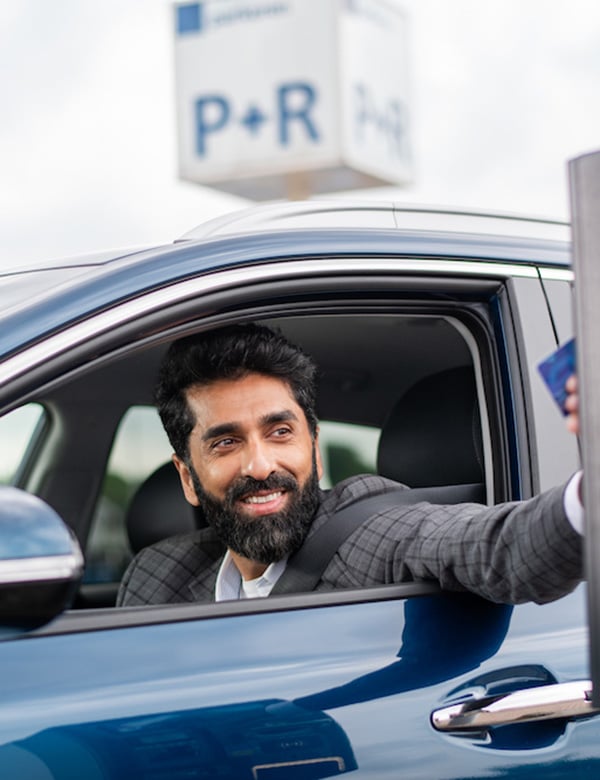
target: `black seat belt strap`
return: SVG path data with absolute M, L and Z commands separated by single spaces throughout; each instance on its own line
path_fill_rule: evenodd
M 312 591 L 316 587 L 329 563 L 343 542 L 370 517 L 392 507 L 426 501 L 430 503 L 449 504 L 471 501 L 479 501 L 478 494 L 481 486 L 477 484 L 408 489 L 404 488 L 360 499 L 333 514 L 319 529 L 309 536 L 301 547 L 289 559 L 285 570 L 271 591 L 271 595 Z
M 289 559 L 285 570 L 271 591 L 271 595 L 286 593 L 311 591 L 315 588 L 328 564 L 339 547 L 365 520 L 380 508 L 385 509 L 391 505 L 389 493 L 361 499 L 338 511 L 312 535 L 304 543 Z

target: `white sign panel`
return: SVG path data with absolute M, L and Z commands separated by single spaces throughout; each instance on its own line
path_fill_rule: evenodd
M 406 26 L 401 11 L 394 3 L 371 0 L 348 0 L 344 4 L 346 10 L 341 16 L 341 31 L 340 38 L 342 69 L 339 89 L 342 99 L 343 156 L 348 164 L 385 181 L 406 182 L 411 175 L 408 115 L 408 80 Z
M 405 25 L 401 10 L 390 0 L 206 0 L 202 2 L 180 2 L 175 5 L 176 43 L 175 47 L 180 177 L 255 199 L 297 196 L 385 183 L 399 184 L 410 180 Z

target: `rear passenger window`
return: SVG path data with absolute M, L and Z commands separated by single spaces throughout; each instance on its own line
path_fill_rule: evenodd
M 114 582 L 120 579 L 131 557 L 125 523 L 127 507 L 135 491 L 150 473 L 170 459 L 172 450 L 155 408 L 147 406 L 137 406 L 129 409 L 123 418 L 117 432 L 109 460 L 100 498 L 93 521 L 86 548 L 86 567 L 84 582 L 89 583 Z
M 376 473 L 376 466 L 377 450 L 380 434 L 379 428 L 360 425 L 335 422 L 322 421 L 319 425 L 319 441 L 323 461 L 324 473 L 320 483 L 323 488 L 329 488 L 346 478 L 361 473 Z
M 19 470 L 23 464 L 29 447 L 34 446 L 37 436 L 41 433 L 46 416 L 43 405 L 31 403 L 16 409 L 0 418 L 0 440 L 2 444 L 0 451 L 0 484 L 10 485 L 15 483 Z

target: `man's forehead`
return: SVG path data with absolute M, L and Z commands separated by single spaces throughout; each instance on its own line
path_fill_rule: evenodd
M 259 374 L 249 374 L 239 378 L 216 380 L 210 383 L 193 385 L 187 388 L 186 397 L 189 405 L 195 416 L 197 424 L 204 427 L 260 416 L 287 411 L 299 412 L 300 408 L 289 385 L 285 380 Z

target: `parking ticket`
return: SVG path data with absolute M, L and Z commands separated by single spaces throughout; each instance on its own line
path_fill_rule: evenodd
M 541 375 L 564 416 L 567 413 L 564 407 L 567 396 L 565 385 L 568 378 L 575 373 L 575 361 L 576 355 L 575 344 L 575 340 L 571 339 L 560 347 L 542 362 L 538 364 L 538 369 Z

